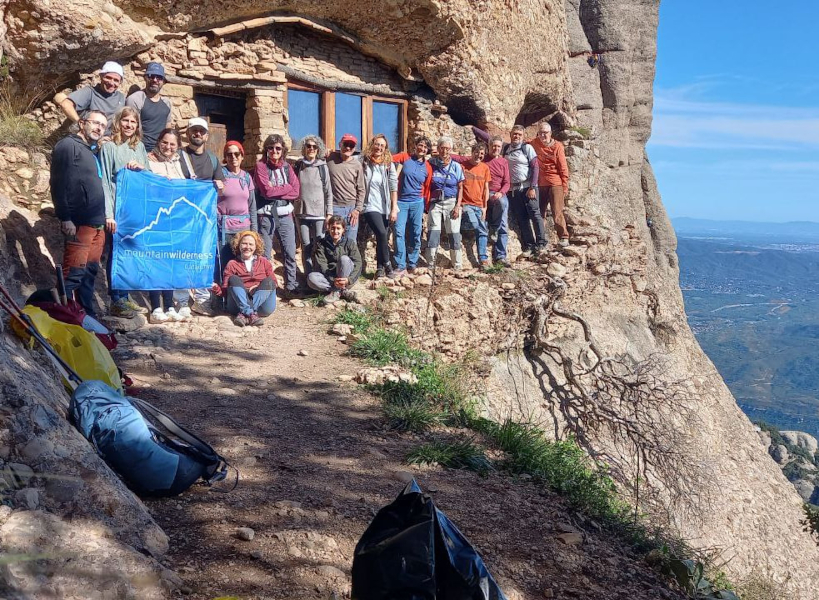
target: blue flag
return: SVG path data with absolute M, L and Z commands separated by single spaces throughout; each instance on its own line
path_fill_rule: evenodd
M 212 182 L 181 179 L 173 180 L 147 172 L 122 169 L 117 174 L 115 219 L 117 223 L 117 230 L 113 238 L 112 289 L 131 290 L 167 290 L 209 287 L 213 281 L 217 240 L 216 191 Z

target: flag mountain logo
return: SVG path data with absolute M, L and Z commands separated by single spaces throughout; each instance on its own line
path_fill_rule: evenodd
M 201 214 L 206 220 L 208 224 L 212 224 L 212 219 L 197 205 L 183 196 L 176 199 L 169 208 L 160 207 L 155 218 L 147 225 L 131 234 L 122 236 L 122 241 L 132 240 L 145 233 L 151 230 L 158 225 L 163 214 L 170 217 L 176 207 L 181 203 L 186 204 Z

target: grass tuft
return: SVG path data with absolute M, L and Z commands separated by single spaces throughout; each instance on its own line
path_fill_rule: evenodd
M 447 468 L 472 470 L 481 474 L 485 474 L 494 469 L 491 462 L 486 456 L 483 449 L 471 440 L 463 440 L 455 443 L 434 442 L 422 445 L 410 452 L 405 459 L 408 464 L 437 464 Z
M 504 264 L 497 262 L 483 268 L 481 272 L 488 274 L 497 274 L 502 273 L 505 269 Z
M 385 403 L 384 410 L 390 426 L 394 429 L 419 433 L 429 430 L 441 423 L 441 414 L 429 403 L 422 401 L 399 401 Z
M 346 324 L 352 326 L 356 333 L 365 334 L 374 326 L 375 320 L 370 314 L 365 311 L 357 310 L 346 307 L 336 312 L 332 321 L 335 324 Z
M 0 85 L 0 144 L 4 145 L 21 147 L 27 149 L 34 149 L 44 146 L 44 136 L 38 124 L 23 115 L 29 107 L 21 97 L 12 90 L 9 82 L 5 82 Z
M 366 360 L 375 366 L 383 366 L 389 364 L 396 364 L 409 369 L 429 361 L 429 355 L 421 351 L 412 348 L 403 333 L 379 328 L 374 328 L 368 333 L 366 338 L 356 341 L 349 350 L 352 355 Z

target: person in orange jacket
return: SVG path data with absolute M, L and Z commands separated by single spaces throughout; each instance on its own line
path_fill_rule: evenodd
M 568 192 L 569 173 L 566 161 L 563 143 L 553 139 L 551 127 L 546 121 L 540 125 L 536 138 L 530 142 L 537 155 L 540 168 L 538 180 L 540 208 L 541 215 L 545 216 L 547 203 L 551 208 L 556 230 L 561 248 L 569 245 L 569 234 L 564 214 L 565 196 Z

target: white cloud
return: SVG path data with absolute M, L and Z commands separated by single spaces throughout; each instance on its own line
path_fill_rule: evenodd
M 650 142 L 650 146 L 721 149 L 768 150 L 791 150 L 796 149 L 819 150 L 819 108 L 807 108 L 704 101 L 692 98 L 714 86 L 708 82 L 699 82 L 670 90 L 658 90 L 655 94 L 653 132 Z

